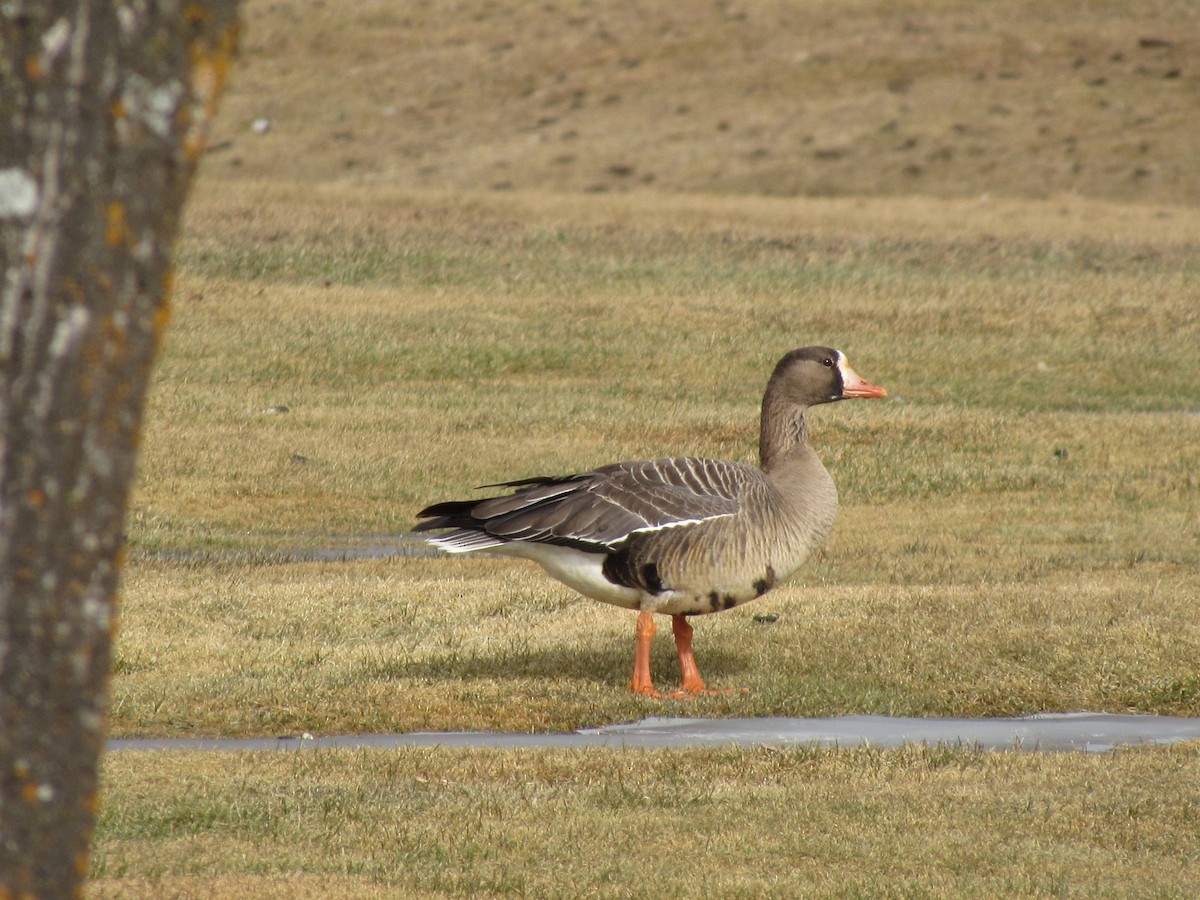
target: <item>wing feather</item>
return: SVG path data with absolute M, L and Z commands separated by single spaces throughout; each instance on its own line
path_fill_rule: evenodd
M 581 475 L 527 479 L 493 486 L 516 487 L 514 493 L 476 501 L 454 501 L 436 504 L 421 512 L 416 530 L 456 529 L 433 540 L 449 550 L 481 549 L 515 540 L 560 544 L 598 551 L 612 550 L 632 534 L 694 524 L 711 519 L 736 515 L 741 509 L 740 494 L 762 474 L 745 464 L 685 457 L 680 457 L 611 465 Z

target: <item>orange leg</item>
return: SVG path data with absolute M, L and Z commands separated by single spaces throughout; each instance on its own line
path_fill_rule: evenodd
M 660 696 L 654 689 L 651 677 L 650 664 L 651 644 L 656 631 L 653 612 L 643 611 L 639 613 L 636 628 L 636 643 L 634 671 L 630 689 L 639 694 L 652 697 Z
M 705 685 L 701 677 L 696 664 L 692 647 L 693 628 L 684 616 L 675 614 L 672 618 L 673 632 L 682 675 L 682 688 L 684 692 L 692 694 L 701 693 L 706 691 Z
M 692 645 L 693 629 L 685 616 L 675 614 L 672 618 L 673 629 L 683 682 L 681 691 L 674 692 L 669 696 L 678 698 L 702 695 L 710 696 L 746 692 L 744 688 L 719 689 L 713 690 L 706 687 L 700 675 L 695 660 Z
M 675 614 L 672 618 L 672 625 L 682 676 L 682 689 L 665 696 L 678 699 L 703 695 L 718 695 L 739 692 L 746 689 L 711 690 L 706 688 L 695 661 L 692 645 L 693 629 L 685 616 Z M 638 617 L 636 629 L 636 645 L 634 671 L 630 689 L 641 695 L 658 699 L 665 697 L 653 688 L 650 667 L 651 644 L 656 631 L 653 612 L 641 611 Z

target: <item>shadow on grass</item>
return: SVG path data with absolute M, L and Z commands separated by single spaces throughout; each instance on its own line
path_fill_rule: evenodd
M 627 683 L 631 675 L 634 657 L 634 641 L 631 634 L 627 647 L 607 647 L 594 649 L 562 648 L 540 650 L 522 649 L 471 652 L 454 650 L 416 660 L 397 658 L 382 659 L 362 665 L 359 673 L 365 677 L 386 679 L 409 678 L 444 678 L 494 680 L 521 678 L 586 681 L 608 686 Z M 751 664 L 750 655 L 715 648 L 711 653 L 702 653 L 698 659 L 702 675 L 708 680 L 722 681 L 747 671 Z M 651 667 L 656 681 L 668 686 L 679 681 L 680 674 L 677 657 L 665 646 L 663 651 L 652 653 Z

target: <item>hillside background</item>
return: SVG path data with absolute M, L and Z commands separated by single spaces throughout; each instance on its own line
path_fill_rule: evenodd
M 593 192 L 636 190 L 788 196 L 903 195 L 1046 198 L 1062 194 L 1147 203 L 1194 204 L 1200 199 L 1200 5 L 1190 0 L 1001 0 L 717 2 L 393 2 L 309 0 L 251 0 L 246 6 L 243 51 L 204 176 L 372 184 L 419 188 Z

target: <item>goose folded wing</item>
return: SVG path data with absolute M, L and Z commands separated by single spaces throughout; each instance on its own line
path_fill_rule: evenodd
M 478 528 L 504 541 L 523 540 L 567 545 L 585 549 L 606 550 L 617 546 L 631 534 L 685 525 L 736 514 L 739 510 L 737 465 L 683 457 L 609 466 L 583 475 L 560 479 L 532 479 L 506 486 L 524 485 L 513 494 L 481 501 L 470 510 Z

